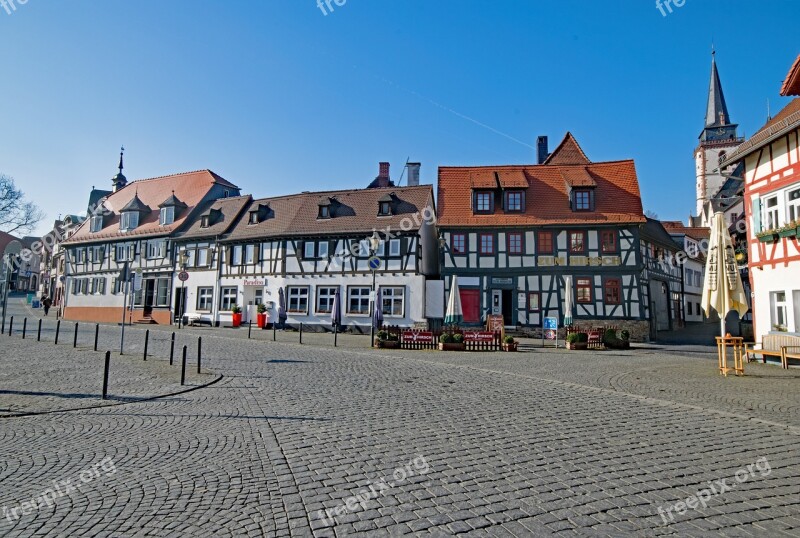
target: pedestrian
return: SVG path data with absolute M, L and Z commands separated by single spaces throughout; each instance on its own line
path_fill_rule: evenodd
M 44 315 L 47 316 L 52 305 L 52 301 L 49 297 L 49 296 L 45 295 L 42 300 L 42 304 L 44 309 Z

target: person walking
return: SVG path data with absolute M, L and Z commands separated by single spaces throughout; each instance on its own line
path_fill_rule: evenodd
M 45 295 L 42 300 L 42 303 L 44 311 L 44 316 L 48 316 L 50 308 L 52 305 L 52 301 L 49 297 L 49 296 Z

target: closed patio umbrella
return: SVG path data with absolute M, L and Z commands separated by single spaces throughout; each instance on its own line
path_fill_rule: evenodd
M 573 295 L 572 276 L 564 276 L 564 313 L 563 318 L 565 327 L 571 325 L 573 322 L 572 312 L 574 305 Z
M 286 306 L 285 296 L 283 288 L 279 288 L 278 307 L 278 315 L 279 327 L 283 328 L 287 319 Z
M 706 271 L 703 288 L 702 303 L 706 316 L 710 315 L 712 308 L 719 314 L 721 326 L 721 336 L 725 338 L 725 317 L 732 310 L 736 310 L 742 317 L 748 310 L 747 300 L 735 258 L 735 254 L 731 239 L 726 226 L 723 212 L 716 212 L 712 219 L 709 242 L 709 249 L 706 264 Z
M 373 321 L 373 327 L 378 328 L 382 327 L 383 321 L 382 306 L 380 298 L 381 298 L 381 292 L 379 287 L 376 292 L 376 296 L 374 304 Z
M 447 309 L 444 322 L 446 325 L 451 324 L 461 324 L 463 321 L 463 311 L 460 296 L 460 292 L 456 275 L 452 275 L 451 286 Z
M 335 293 L 334 300 L 331 312 L 331 320 L 333 328 L 337 328 L 341 326 L 341 311 L 340 292 L 338 288 L 337 288 Z

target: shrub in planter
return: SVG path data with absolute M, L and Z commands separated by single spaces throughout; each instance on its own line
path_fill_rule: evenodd
M 572 333 L 567 335 L 566 339 L 567 345 L 567 349 L 580 350 L 584 350 L 588 348 L 588 333 Z
M 453 343 L 460 344 L 464 343 L 464 335 L 460 333 L 456 333 L 452 335 L 452 339 Z
M 502 349 L 507 352 L 516 352 L 518 348 L 518 344 L 512 336 L 508 335 L 504 337 L 502 345 Z
M 444 333 L 439 338 L 439 349 L 446 351 L 462 351 L 466 349 L 466 345 L 464 342 L 463 335 L 460 334 Z
M 266 316 L 267 307 L 263 303 L 257 304 L 257 324 L 258 328 L 262 329 L 266 326 L 267 314 Z
M 611 349 L 630 349 L 630 343 L 628 339 L 624 338 L 621 339 L 617 337 L 616 330 L 612 329 L 607 329 L 604 334 L 603 338 L 603 342 L 605 347 Z M 628 338 L 630 337 L 628 331 L 623 331 L 627 333 Z
M 621 340 L 625 341 L 629 341 L 630 339 L 630 332 L 627 330 L 623 330 L 621 331 L 620 332 L 620 336 Z
M 439 338 L 439 342 L 440 344 L 444 344 L 453 343 L 453 335 L 450 333 L 442 333 Z
M 232 317 L 232 327 L 239 327 L 242 322 L 242 310 L 238 305 L 234 304 L 231 309 Z
M 395 349 L 400 347 L 400 340 L 399 335 L 390 332 L 385 330 L 379 330 L 376 335 L 377 346 L 380 348 L 390 348 Z

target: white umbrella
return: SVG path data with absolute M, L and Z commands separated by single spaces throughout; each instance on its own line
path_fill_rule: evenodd
M 461 303 L 460 294 L 456 275 L 452 276 L 450 293 L 447 310 L 444 322 L 446 324 L 461 324 L 463 321 L 463 311 Z
M 564 316 L 563 315 L 564 322 L 564 326 L 568 326 L 573 323 L 572 312 L 574 304 L 573 298 L 572 277 L 570 276 L 564 276 Z
M 709 243 L 709 250 L 706 265 L 706 271 L 703 289 L 702 304 L 707 317 L 709 316 L 712 308 L 719 314 L 721 326 L 721 336 L 725 338 L 725 316 L 733 309 L 743 316 L 748 310 L 746 297 L 740 276 L 731 239 L 726 227 L 723 213 L 717 211 L 712 219 Z

